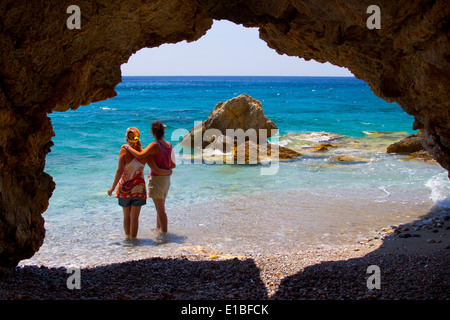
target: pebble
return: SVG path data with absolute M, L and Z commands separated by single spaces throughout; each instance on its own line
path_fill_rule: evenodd
M 408 238 L 413 236 L 409 233 L 402 233 L 397 237 L 402 238 Z

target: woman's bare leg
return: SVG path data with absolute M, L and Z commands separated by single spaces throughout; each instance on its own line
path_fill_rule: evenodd
M 139 226 L 139 217 L 141 209 L 141 206 L 133 206 L 132 204 L 130 212 L 130 236 L 132 239 L 137 237 L 138 230 Z
M 126 238 L 129 238 L 130 236 L 130 218 L 131 206 L 127 207 L 123 207 L 124 218 L 123 222 L 123 226 Z
M 168 226 L 168 222 L 167 217 L 165 210 L 165 199 L 153 199 L 157 213 L 157 227 L 160 228 L 162 233 L 167 233 Z
M 157 213 L 156 218 L 156 228 L 157 230 L 161 230 L 161 224 L 159 219 L 159 215 Z M 156 209 L 156 205 L 155 203 L 155 207 Z

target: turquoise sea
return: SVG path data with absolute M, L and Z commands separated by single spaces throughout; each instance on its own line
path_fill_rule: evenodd
M 416 160 L 405 161 L 405 156 L 385 153 L 387 145 L 416 132 L 412 130 L 413 117 L 408 115 L 395 103 L 388 103 L 374 95 L 365 82 L 349 77 L 127 77 L 116 87 L 117 97 L 63 113 L 55 112 L 50 115 L 56 135 L 53 139 L 54 145 L 47 157 L 45 171 L 51 175 L 57 185 L 45 214 L 46 240 L 34 257 L 21 263 L 28 264 L 78 266 L 93 265 L 146 257 L 193 253 L 199 250 L 243 255 L 266 251 L 283 252 L 344 245 L 383 227 L 412 221 L 428 213 L 433 206 L 449 206 L 450 185 L 446 171 L 438 165 Z M 225 101 L 244 93 L 261 102 L 265 115 L 279 127 L 279 133 L 271 142 L 297 150 L 304 155 L 290 161 L 280 162 L 275 175 L 261 175 L 262 165 L 198 164 L 180 156 L 171 179 L 172 184 L 167 201 L 167 211 L 169 219 L 169 237 L 162 242 L 149 230 L 155 226 L 155 209 L 150 198 L 141 211 L 139 241 L 124 241 L 122 227 L 122 211 L 115 198 L 107 196 L 106 192 L 113 182 L 120 146 L 125 143 L 125 130 L 131 126 L 140 128 L 143 146 L 153 141 L 150 131 L 150 123 L 158 119 L 167 125 L 166 139 L 176 145 L 181 139 L 180 133 L 189 131 L 197 121 L 205 120 L 218 102 Z M 314 152 L 313 148 L 321 143 L 329 143 L 335 146 L 324 152 Z M 359 161 L 343 162 L 334 160 L 337 155 L 355 156 Z

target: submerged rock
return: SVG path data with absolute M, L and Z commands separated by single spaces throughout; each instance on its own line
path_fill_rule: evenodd
M 345 155 L 338 155 L 330 158 L 329 161 L 348 162 L 370 162 L 370 160 L 365 158 L 349 156 Z
M 300 156 L 301 154 L 295 151 L 285 147 L 272 144 L 268 143 L 259 145 L 260 144 L 255 144 L 250 141 L 247 141 L 244 143 L 234 147 L 233 156 L 235 162 L 238 163 L 242 162 L 242 157 L 245 161 L 245 163 L 250 163 L 255 162 L 260 163 L 261 161 L 276 157 L 280 160 L 289 160 L 296 157 Z M 238 157 L 242 154 L 241 159 Z
M 337 147 L 337 146 L 330 144 L 327 143 L 323 143 L 319 145 L 314 148 L 313 151 L 326 151 L 331 147 Z
M 399 141 L 392 144 L 387 148 L 386 153 L 395 153 L 405 155 L 409 155 L 408 157 L 402 160 L 411 160 L 416 159 L 434 163 L 436 162 L 431 154 L 425 149 L 423 139 L 422 132 L 419 130 L 417 134 L 413 134 Z
M 409 156 L 402 160 L 405 160 L 403 161 L 416 160 L 422 160 L 429 163 L 437 164 L 437 163 L 433 157 L 426 151 L 424 150 L 419 150 L 421 151 L 411 153 Z

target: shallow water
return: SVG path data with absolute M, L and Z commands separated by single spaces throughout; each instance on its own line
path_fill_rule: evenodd
M 43 264 L 49 266 L 76 266 L 80 267 L 153 257 L 198 253 L 232 255 L 237 256 L 261 253 L 291 253 L 311 249 L 329 248 L 355 243 L 360 240 L 364 240 L 384 227 L 418 219 L 427 213 L 433 204 L 426 193 L 413 193 L 392 189 L 362 189 L 357 191 L 342 189 L 338 194 L 334 189 L 311 190 L 284 190 L 277 193 L 265 192 L 250 197 L 238 196 L 175 207 L 168 209 L 170 225 L 167 237 L 162 239 L 155 235 L 151 229 L 155 227 L 155 209 L 150 206 L 144 207 L 141 215 L 139 236 L 138 240 L 125 240 L 121 228 L 121 216 L 119 210 L 113 217 L 108 213 L 98 213 L 71 221 L 64 226 L 55 226 L 50 222 L 46 223 L 47 235 L 44 245 L 32 259 L 23 261 L 22 264 Z M 64 227 L 64 233 L 59 232 L 56 228 Z

